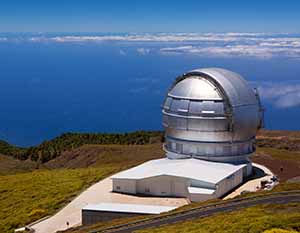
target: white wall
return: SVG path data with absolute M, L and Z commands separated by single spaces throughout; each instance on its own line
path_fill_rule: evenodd
M 112 179 L 113 187 L 113 191 L 115 192 L 119 192 L 132 194 L 136 194 L 136 180 L 132 179 L 118 179 L 114 178 Z
M 137 193 L 153 195 L 162 196 L 177 196 L 187 197 L 188 195 L 187 188 L 188 184 L 187 179 L 179 177 L 167 176 L 161 176 L 151 177 L 143 179 L 137 181 Z
M 171 181 L 170 177 L 166 176 L 157 176 L 155 177 L 151 177 L 143 179 L 137 181 L 137 193 L 144 194 L 162 196 L 171 196 L 172 194 L 171 185 Z
M 242 183 L 243 181 L 243 168 L 241 168 L 233 174 L 227 177 L 221 181 L 216 185 L 216 197 L 219 197 L 223 195 L 231 190 L 235 187 Z
M 216 198 L 220 197 L 234 188 L 243 182 L 243 167 L 233 174 L 225 178 L 215 185 L 214 184 L 202 181 L 188 179 L 181 177 L 167 176 L 165 175 L 146 178 L 138 180 L 132 179 L 121 179 L 113 178 L 113 191 L 118 192 L 133 194 L 141 194 L 157 196 L 165 196 L 188 197 L 192 201 L 204 201 L 209 199 Z M 191 194 L 187 191 L 189 186 L 193 186 L 198 187 L 216 189 L 216 192 L 213 194 Z

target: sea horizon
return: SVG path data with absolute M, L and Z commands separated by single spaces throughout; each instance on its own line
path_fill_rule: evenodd
M 2 109 L 0 116 L 0 139 L 19 146 L 28 146 L 35 145 L 67 132 L 105 132 L 118 133 L 140 130 L 162 130 L 161 117 L 161 107 L 167 90 L 175 78 L 181 74 L 197 68 L 218 67 L 229 69 L 241 74 L 252 86 L 258 88 L 265 110 L 266 129 L 287 130 L 300 130 L 298 120 L 300 113 L 300 81 L 298 75 L 300 71 L 300 33 L 256 33 L 252 32 L 196 33 L 177 32 L 151 33 L 110 33 L 64 32 L 62 33 L 0 33 L 0 60 L 1 64 L 0 79 L 0 105 Z

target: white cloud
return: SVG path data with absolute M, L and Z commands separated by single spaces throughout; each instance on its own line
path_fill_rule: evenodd
M 59 36 L 47 37 L 39 35 L 31 38 L 37 41 L 40 39 L 45 40 L 45 39 L 58 42 L 72 42 L 95 41 L 124 41 L 147 42 L 235 42 L 239 41 L 258 42 L 262 42 L 267 41 L 272 42 L 281 41 L 292 42 L 296 40 L 300 41 L 298 36 L 294 37 L 288 35 L 290 34 L 275 35 L 277 34 L 253 33 L 151 33 L 153 34 L 147 33 L 149 34 L 138 34 L 116 35 L 107 35 L 95 36 L 87 35 L 83 36 L 79 35 L 63 36 Z
M 42 42 L 47 41 L 50 39 L 42 36 L 37 36 L 39 37 L 32 37 L 28 39 L 30 42 Z
M 24 36 L 23 40 L 27 40 L 33 42 L 44 42 L 67 43 L 98 43 L 106 41 L 137 43 L 143 43 L 144 48 L 137 49 L 137 53 L 144 55 L 150 53 L 150 49 L 146 47 L 147 43 L 162 43 L 158 45 L 165 46 L 165 48 L 157 49 L 151 48 L 151 52 L 159 51 L 163 53 L 181 53 L 194 54 L 206 56 L 246 56 L 262 58 L 269 58 L 275 56 L 282 56 L 296 58 L 300 58 L 300 34 L 278 34 L 256 33 L 238 33 L 230 32 L 228 33 L 154 33 L 114 35 L 62 35 L 57 36 L 37 35 L 30 38 Z
M 300 106 L 300 84 L 298 83 L 275 83 L 277 84 L 269 83 L 259 86 L 259 92 L 262 99 L 270 102 L 275 106 L 279 108 L 289 108 L 297 106 Z
M 263 46 L 259 44 L 255 45 L 233 44 L 234 45 L 216 46 L 189 46 L 169 47 L 160 49 L 160 52 L 165 53 L 182 53 L 195 54 L 205 56 L 215 56 L 219 57 L 238 56 L 244 56 L 262 58 L 269 58 L 275 56 L 300 57 L 300 46 L 296 48 L 295 47 L 291 48 L 284 46 L 268 45 L 263 45 Z
M 150 53 L 151 50 L 147 48 L 139 48 L 138 47 L 137 52 L 142 55 L 146 55 Z

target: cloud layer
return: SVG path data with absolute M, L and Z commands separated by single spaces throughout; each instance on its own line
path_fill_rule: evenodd
M 77 42 L 101 42 L 105 41 L 134 42 L 142 42 L 146 43 L 159 42 L 163 45 L 157 51 L 163 54 L 191 54 L 203 56 L 214 56 L 218 57 L 239 56 L 245 56 L 261 58 L 270 58 L 276 56 L 282 56 L 296 58 L 300 58 L 300 35 L 282 34 L 247 33 L 205 33 L 201 34 L 197 33 L 161 33 L 157 34 L 143 34 L 113 35 L 91 36 L 66 36 L 44 37 L 33 37 L 29 39 L 32 41 L 51 41 L 60 43 Z M 148 54 L 149 48 L 145 47 L 137 49 L 137 52 L 144 55 Z M 164 46 L 169 44 L 173 46 Z
M 279 56 L 293 58 L 300 58 L 300 34 L 277 34 L 255 33 L 152 33 L 144 34 L 95 35 L 47 35 L 40 34 L 22 37 L 12 38 L 0 37 L 0 42 L 5 41 L 13 41 L 20 40 L 39 43 L 45 42 L 62 43 L 91 43 L 114 42 L 120 42 L 137 43 L 143 46 L 136 50 L 138 54 L 147 55 L 150 51 L 149 44 L 156 43 L 155 51 L 151 46 L 151 53 L 155 52 L 163 54 L 191 54 L 201 56 L 215 56 L 217 57 L 240 56 L 262 58 L 269 58 Z
M 271 44 L 267 46 L 268 45 L 264 45 L 258 44 L 252 45 L 234 44 L 236 45 L 214 46 L 205 47 L 199 46 L 188 46 L 172 47 L 164 48 L 160 49 L 161 52 L 167 54 L 177 53 L 192 54 L 206 56 L 224 57 L 243 56 L 261 58 L 270 58 L 276 56 L 281 56 L 295 58 L 300 58 L 300 47 L 284 47 Z
M 281 108 L 289 108 L 293 107 L 300 106 L 300 83 L 266 83 L 259 86 L 259 92 L 262 99 L 271 103 L 276 107 Z

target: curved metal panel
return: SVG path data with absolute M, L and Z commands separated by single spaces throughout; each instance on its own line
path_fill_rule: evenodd
M 188 78 L 184 79 L 178 83 L 172 88 L 168 94 L 170 96 L 177 98 L 198 99 L 222 99 L 222 97 L 218 92 L 215 86 L 207 80 L 204 79 L 198 76 L 189 76 Z
M 203 69 L 197 69 L 187 73 L 186 75 L 189 76 L 189 75 L 193 76 L 198 73 L 198 75 L 205 74 L 212 78 L 215 81 L 223 88 L 227 95 L 232 106 L 240 105 L 244 105 L 253 104 L 257 106 L 258 102 L 254 92 L 243 78 L 238 74 L 231 71 L 219 68 L 205 68 Z
M 163 124 L 165 128 L 166 136 L 166 144 L 165 149 L 172 158 L 181 158 L 194 157 L 207 160 L 233 162 L 244 159 L 247 160 L 250 154 L 254 151 L 253 140 L 262 121 L 261 105 L 259 99 L 258 93 L 254 92 L 243 78 L 239 75 L 233 72 L 227 70 L 216 68 L 207 68 L 194 70 L 185 74 L 176 80 L 170 89 L 165 100 L 163 107 Z

